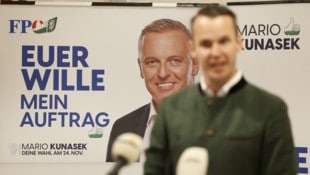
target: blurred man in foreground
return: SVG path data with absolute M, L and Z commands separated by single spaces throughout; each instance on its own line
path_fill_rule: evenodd
M 146 153 L 146 161 L 144 169 L 144 175 L 174 174 L 177 162 L 181 153 L 187 148 L 194 146 L 199 146 L 207 149 L 209 153 L 209 164 L 207 175 L 297 175 L 297 168 L 292 133 L 286 105 L 282 99 L 248 82 L 241 71 L 236 66 L 236 58 L 242 47 L 242 40 L 237 28 L 236 16 L 231 10 L 223 6 L 210 5 L 202 9 L 191 20 L 193 39 L 191 45 L 193 58 L 197 59 L 202 69 L 202 75 L 199 83 L 167 98 L 161 103 L 152 133 L 150 146 Z

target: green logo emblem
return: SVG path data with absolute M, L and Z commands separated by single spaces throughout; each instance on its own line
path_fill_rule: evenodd
M 33 28 L 34 33 L 39 34 L 53 32 L 55 30 L 57 21 L 57 17 L 53 17 L 55 18 L 50 19 L 47 21 L 43 22 L 42 20 L 38 20 L 34 21 L 32 25 L 32 30 Z
M 299 35 L 301 29 L 299 24 L 295 24 L 294 18 L 292 17 L 291 16 L 289 24 L 285 27 L 284 31 L 285 35 Z

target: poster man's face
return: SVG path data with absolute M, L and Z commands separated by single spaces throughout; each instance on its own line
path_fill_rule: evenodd
M 142 40 L 142 46 L 139 61 L 141 76 L 145 81 L 146 86 L 148 90 L 152 96 L 153 100 L 156 104 L 159 104 L 161 100 L 165 97 L 182 89 L 193 83 L 193 76 L 197 75 L 198 69 L 198 65 L 196 61 L 191 60 L 188 45 L 188 37 L 183 31 L 179 30 L 172 31 L 167 31 L 159 33 L 149 33 L 144 36 Z

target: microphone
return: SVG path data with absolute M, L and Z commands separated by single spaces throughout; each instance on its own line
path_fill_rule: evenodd
M 108 174 L 109 175 L 117 175 L 119 171 L 122 167 L 138 160 L 140 154 L 142 142 L 142 138 L 138 135 L 134 133 L 131 133 L 127 132 L 129 133 L 124 133 L 118 136 L 113 143 L 112 146 L 111 150 L 112 158 L 116 163 L 113 168 Z
M 209 159 L 209 155 L 207 149 L 202 147 L 198 147 L 194 146 L 196 147 L 190 147 L 184 150 L 181 155 L 177 163 L 176 172 L 177 175 L 206 175 L 208 169 Z

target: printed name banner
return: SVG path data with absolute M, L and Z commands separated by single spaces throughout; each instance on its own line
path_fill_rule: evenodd
M 138 39 L 142 29 L 154 20 L 164 18 L 179 20 L 187 26 L 191 17 L 196 10 L 192 8 L 176 9 L 178 8 L 124 7 L 68 7 L 46 6 L 0 6 L 1 20 L 1 69 L 1 113 L 0 125 L 1 131 L 0 162 L 105 162 L 107 145 L 112 125 L 116 119 L 151 101 L 151 97 L 146 89 L 144 81 L 140 76 L 138 61 Z
M 111 128 L 114 122 L 119 118 L 145 104 L 150 102 L 151 98 L 140 75 L 138 63 L 138 39 L 142 28 L 154 20 L 162 18 L 169 18 L 180 21 L 188 27 L 192 16 L 197 12 L 198 8 L 162 7 L 109 7 L 99 6 L 95 7 L 61 6 L 26 6 L 0 5 L 0 36 L 1 40 L 0 65 L 1 95 L 0 140 L 0 163 L 39 162 L 101 162 L 105 165 L 107 145 Z M 306 18 L 310 5 L 306 4 L 280 4 L 282 5 L 231 6 L 238 16 L 238 28 L 243 37 L 243 49 L 238 59 L 238 65 L 244 74 L 247 80 L 283 98 L 288 105 L 291 119 L 299 164 L 299 174 L 307 174 L 309 166 L 309 154 L 310 138 L 305 134 L 310 132 L 308 111 L 310 94 L 310 84 L 309 80 L 310 70 L 309 48 L 310 44 L 310 25 Z M 135 165 L 131 172 L 140 172 Z

